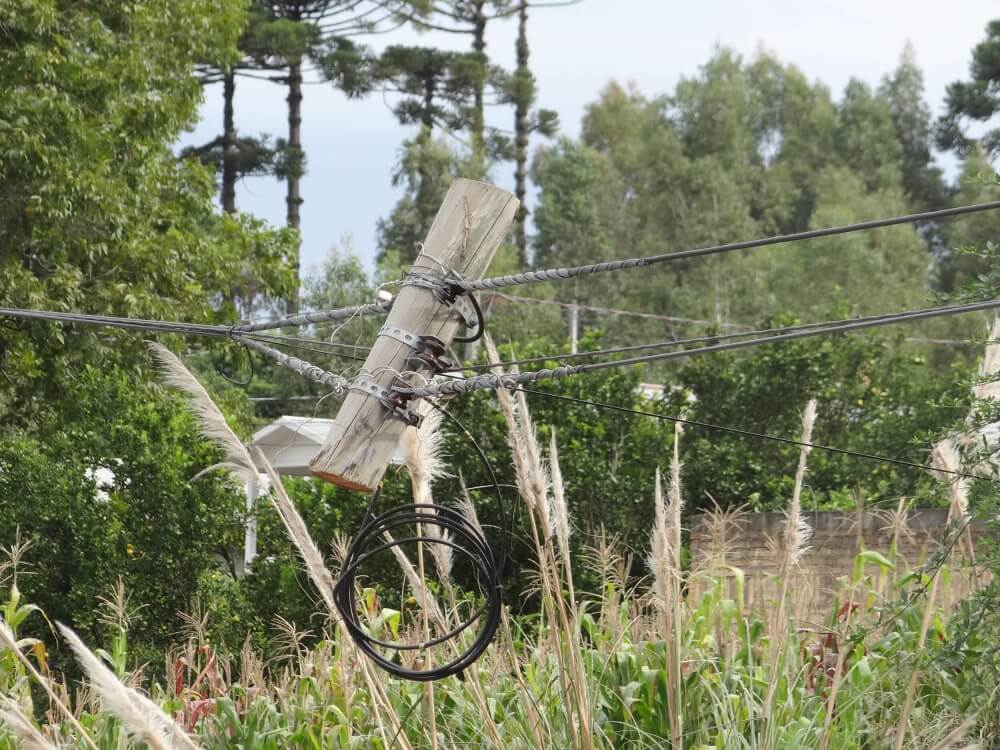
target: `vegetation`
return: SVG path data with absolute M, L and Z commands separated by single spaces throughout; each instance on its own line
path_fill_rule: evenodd
M 133 333 L 0 318 L 0 667 L 0 750 L 37 747 L 457 748 L 462 747 L 935 748 L 1000 745 L 1000 556 L 988 543 L 970 547 L 962 529 L 973 517 L 996 522 L 996 481 L 951 482 L 918 467 L 965 469 L 995 473 L 998 359 L 974 374 L 986 327 L 983 316 L 917 324 L 897 333 L 834 337 L 550 383 L 512 404 L 507 394 L 478 393 L 449 404 L 494 466 L 511 514 L 511 547 L 502 582 L 507 605 L 498 638 L 482 660 L 461 675 L 429 686 L 395 680 L 373 669 L 347 637 L 328 597 L 344 539 L 368 514 L 368 499 L 307 478 L 287 481 L 256 507 L 260 557 L 243 569 L 244 487 L 203 471 L 220 457 L 180 398 L 157 383 L 144 342 Z M 950 86 L 943 118 L 933 120 L 913 48 L 873 87 L 855 78 L 837 94 L 768 52 L 744 58 L 723 46 L 668 92 L 643 92 L 611 81 L 587 108 L 578 138 L 561 137 L 531 70 L 529 10 L 559 3 L 500 0 L 399 1 L 271 0 L 0 0 L 0 137 L 0 306 L 209 322 L 366 303 L 405 273 L 453 176 L 488 178 L 513 161 L 517 195 L 530 198 L 491 272 L 622 258 L 998 198 L 996 130 L 974 139 L 970 122 L 989 125 L 996 112 L 998 23 L 973 51 L 969 79 Z M 693 337 L 923 306 L 931 300 L 990 299 L 1000 285 L 1000 214 L 989 213 L 722 256 L 480 298 L 502 357 L 553 364 L 567 348 L 568 307 L 577 306 L 581 349 Z M 298 277 L 299 208 L 303 200 L 302 104 L 306 82 L 332 86 L 352 99 L 380 89 L 407 133 L 392 180 L 402 195 L 377 227 L 379 264 L 369 271 L 344 242 L 315 275 Z M 804 623 L 799 557 L 808 531 L 798 520 L 808 510 L 865 508 L 898 518 L 904 504 L 947 508 L 953 523 L 939 549 L 914 570 L 901 553 L 862 550 L 815 622 Z M 420 640 L 478 602 L 470 567 L 423 543 L 367 561 L 359 593 L 369 631 L 398 643 Z M 328 395 L 268 363 L 250 363 L 237 347 L 164 337 L 191 365 L 240 439 L 279 414 L 330 415 Z M 415 476 L 434 476 L 434 495 L 458 506 L 497 543 L 504 520 L 467 434 L 447 428 L 432 435 L 448 464 L 390 472 L 378 501 L 387 508 L 429 491 Z M 699 512 L 722 537 L 740 513 L 762 509 L 789 513 L 764 608 L 746 603 L 746 573 L 727 564 L 725 543 L 694 556 L 685 529 Z M 248 137 L 234 97 L 238 77 L 268 77 L 287 93 L 287 138 Z M 286 227 L 275 228 L 237 209 L 236 183 L 256 173 L 287 184 Z M 202 97 L 220 92 L 226 108 L 219 137 L 177 154 L 179 134 L 196 123 Z M 389 42 L 377 53 L 361 41 L 400 26 L 460 35 L 463 51 Z M 298 334 L 365 349 L 381 321 L 355 320 L 342 327 L 309 326 Z M 486 48 L 486 28 L 517 24 L 516 70 L 501 70 Z M 739 430 L 898 459 L 896 464 L 764 440 Z M 952 183 L 935 164 L 933 147 L 955 151 L 962 169 Z M 304 357 L 340 373 L 359 363 L 310 350 Z M 486 108 L 509 108 L 512 137 L 486 124 Z M 473 635 L 414 656 L 425 664 L 444 659 Z M 955 608 L 946 592 L 967 576 L 975 592 Z M 499 356 L 473 343 L 459 357 L 480 365 Z M 287 336 L 279 345 L 294 354 L 309 345 Z M 663 386 L 662 396 L 641 396 L 642 383 Z

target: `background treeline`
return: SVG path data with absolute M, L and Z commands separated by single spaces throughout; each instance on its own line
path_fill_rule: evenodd
M 409 264 L 453 175 L 488 178 L 511 160 L 522 197 L 530 174 L 538 193 L 493 271 L 625 257 L 996 198 L 989 158 L 1000 145 L 993 133 L 972 141 L 968 121 L 988 121 L 998 106 L 1000 24 L 991 24 L 966 80 L 950 87 L 944 119 L 932 118 L 912 50 L 874 88 L 855 80 L 838 96 L 767 53 L 747 60 L 723 48 L 670 93 L 642 92 L 611 83 L 586 110 L 580 139 L 558 138 L 530 153 L 531 135 L 556 136 L 556 117 L 538 106 L 528 50 L 530 3 L 473 0 L 387 3 L 152 0 L 130 3 L 9 0 L 0 14 L 0 305 L 206 322 L 365 301 Z M 177 612 L 202 609 L 219 640 L 237 649 L 248 630 L 263 644 L 273 614 L 305 624 L 317 607 L 271 511 L 259 509 L 261 557 L 249 576 L 237 577 L 245 516 L 242 492 L 216 477 L 188 480 L 215 459 L 175 397 L 157 385 L 139 335 L 0 319 L 0 541 L 7 546 L 19 534 L 34 541 L 22 589 L 50 615 L 100 640 L 93 602 L 120 576 L 137 607 L 131 632 L 139 656 L 155 660 L 180 625 Z M 704 321 L 700 324 L 581 310 L 584 348 L 920 306 L 939 296 L 990 297 L 999 283 L 994 248 L 1000 216 L 986 213 L 935 225 L 904 227 L 594 278 L 565 286 L 516 289 L 518 295 Z M 744 429 L 792 436 L 807 398 L 820 400 L 816 442 L 923 462 L 929 444 L 968 413 L 968 383 L 979 348 L 909 339 L 981 340 L 986 320 L 966 318 L 877 335 L 833 338 L 655 369 L 621 371 L 550 386 L 556 392 L 634 407 L 639 381 L 665 383 L 665 396 L 642 408 Z M 298 210 L 306 161 L 300 138 L 303 75 L 359 96 L 388 87 L 396 94 L 395 116 L 412 128 L 393 178 L 405 194 L 378 226 L 380 261 L 371 274 L 347 248 L 336 249 L 316 276 L 298 278 Z M 538 425 L 558 428 L 568 497 L 580 546 L 601 526 L 639 551 L 650 528 L 653 471 L 672 446 L 672 424 L 535 398 L 531 401 Z M 797 450 L 691 429 L 684 444 L 688 507 L 785 507 Z M 245 435 L 279 412 L 332 416 L 336 404 L 301 379 L 258 362 L 251 385 L 238 389 L 218 373 L 247 375 L 242 353 L 206 342 L 176 340 Z M 922 504 L 940 504 L 944 490 L 920 471 L 814 454 L 806 507 L 894 506 L 902 494 Z M 518 357 L 567 349 L 565 307 L 485 297 L 493 335 Z M 289 130 L 281 139 L 244 136 L 232 93 L 243 76 L 265 76 L 286 90 Z M 293 494 L 326 553 L 335 530 L 349 534 L 363 513 L 365 498 L 301 479 Z M 287 183 L 287 227 L 273 228 L 237 210 L 234 185 L 245 175 L 271 174 Z M 489 394 L 452 403 L 510 483 L 510 464 L 499 415 Z M 365 35 L 401 24 L 467 34 L 468 53 L 389 45 L 377 56 L 365 46 Z M 206 85 L 220 83 L 227 111 L 220 137 L 178 155 L 173 144 L 195 120 Z M 487 57 L 484 28 L 493 23 L 518 23 L 518 67 L 502 71 Z M 457 495 L 457 476 L 482 485 L 481 471 L 466 440 L 448 437 L 453 478 L 437 492 L 442 501 Z M 516 545 L 508 582 L 514 602 L 535 606 L 520 594 L 530 552 Z M 964 162 L 958 179 L 947 181 L 933 161 L 933 147 L 953 149 Z M 513 134 L 487 128 L 483 109 L 491 103 L 509 107 Z M 364 321 L 338 333 L 342 341 L 364 343 L 375 331 Z M 484 523 L 499 521 L 489 492 L 474 491 Z M 384 503 L 408 498 L 405 480 L 389 477 Z M 319 364 L 344 372 L 352 363 L 308 353 Z M 113 471 L 114 481 L 101 487 L 99 466 Z

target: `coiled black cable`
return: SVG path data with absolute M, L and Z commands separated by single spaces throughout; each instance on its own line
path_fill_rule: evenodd
M 332 597 L 347 631 L 360 650 L 383 669 L 400 678 L 416 681 L 432 681 L 459 674 L 476 661 L 491 643 L 501 620 L 503 603 L 500 578 L 508 553 L 508 515 L 504 507 L 501 489 L 490 461 L 481 447 L 457 418 L 432 400 L 432 405 L 456 425 L 473 444 L 495 490 L 501 518 L 502 536 L 499 556 L 495 556 L 489 542 L 482 533 L 465 515 L 450 507 L 436 504 L 408 504 L 395 507 L 376 516 L 371 515 L 380 493 L 374 494 L 361 527 L 349 545 Z M 423 642 L 412 644 L 384 641 L 372 636 L 362 621 L 357 600 L 357 576 L 360 567 L 373 557 L 390 549 L 414 542 L 443 545 L 463 554 L 471 564 L 484 604 L 452 630 Z M 379 650 L 386 649 L 396 652 L 424 650 L 456 638 L 477 623 L 481 625 L 471 646 L 446 663 L 424 670 L 407 668 Z M 436 526 L 443 531 L 438 536 L 409 532 L 410 527 Z M 389 540 L 384 536 L 398 529 L 406 529 L 406 536 Z M 444 532 L 450 532 L 451 538 L 446 540 Z

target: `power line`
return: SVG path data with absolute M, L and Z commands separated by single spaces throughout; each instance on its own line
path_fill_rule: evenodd
M 789 341 L 813 336 L 853 331 L 905 322 L 992 309 L 1000 307 L 1000 299 L 981 302 L 947 306 L 905 312 L 868 319 L 864 319 L 789 332 L 764 338 L 756 338 L 691 349 L 652 354 L 629 358 L 581 365 L 564 365 L 554 368 L 515 374 L 486 374 L 417 387 L 397 388 L 399 393 L 415 397 L 422 397 L 464 393 L 480 390 L 517 387 L 549 379 L 557 379 L 607 369 L 734 350 L 764 344 Z
M 512 390 L 573 403 L 663 420 L 708 429 L 736 434 L 747 437 L 813 449 L 868 460 L 924 470 L 931 470 L 928 466 L 896 458 L 856 451 L 820 444 L 812 443 L 751 431 L 630 408 L 581 398 L 524 388 L 513 388 Z M 1000 484 L 995 478 L 936 468 L 932 471 L 962 478 L 982 480 Z
M 314 311 L 268 320 L 247 323 L 234 326 L 234 331 L 246 333 L 283 328 L 298 327 L 313 324 L 348 320 L 356 317 L 386 313 L 391 308 L 392 300 L 381 301 L 326 311 Z
M 750 326 L 739 324 L 687 318 L 639 311 L 624 310 L 562 301 L 520 296 L 499 292 L 492 292 L 489 297 L 512 301 L 557 306 L 567 309 L 575 307 L 580 310 L 622 316 L 682 323 L 702 325 L 717 325 L 723 328 L 750 328 Z
M 737 338 L 787 333 L 795 331 L 812 329 L 865 321 L 876 321 L 896 318 L 900 313 L 885 313 L 870 316 L 832 321 L 824 321 L 780 327 L 722 334 L 709 335 L 684 339 L 669 339 L 651 343 L 601 349 L 583 352 L 543 355 L 522 359 L 451 368 L 444 372 L 472 371 L 549 361 L 562 362 L 575 359 L 660 348 L 665 348 L 697 343 L 726 341 Z M 963 343 L 961 342 L 925 339 L 913 339 L 917 341 L 932 343 Z
M 993 201 L 863 222 L 769 237 L 636 258 L 604 262 L 573 267 L 541 270 L 471 281 L 458 280 L 449 282 L 449 286 L 466 293 L 482 290 L 489 290 L 522 284 L 562 280 L 597 273 L 637 268 L 688 258 L 699 257 L 765 246 L 837 235 L 903 224 L 937 219 L 1000 208 L 1000 201 Z

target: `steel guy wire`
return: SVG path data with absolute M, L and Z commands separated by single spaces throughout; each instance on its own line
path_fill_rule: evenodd
M 992 309 L 1000 307 L 1000 300 L 996 299 L 981 302 L 902 312 L 873 319 L 859 319 L 851 322 L 789 332 L 764 338 L 755 338 L 702 347 L 580 365 L 564 365 L 554 368 L 515 374 L 484 374 L 469 378 L 454 379 L 420 387 L 399 387 L 396 392 L 413 397 L 423 397 L 462 393 L 499 388 L 512 388 L 550 379 L 555 379 L 607 369 L 734 350 L 764 344 L 789 341 L 814 336 L 853 331 L 911 321 Z
M 103 326 L 151 332 L 172 333 L 183 335 L 197 335 L 230 339 L 259 353 L 282 366 L 287 367 L 310 379 L 330 387 L 337 395 L 342 394 L 349 385 L 347 379 L 296 357 L 292 357 L 268 345 L 235 331 L 233 326 L 188 323 L 168 321 L 157 321 L 121 317 L 11 308 L 0 308 L 0 316 L 53 322 Z
M 501 276 L 474 281 L 455 280 L 448 283 L 449 287 L 468 293 L 481 290 L 489 290 L 522 284 L 562 280 L 597 273 L 644 267 L 656 264 L 689 258 L 706 256 L 759 247 L 831 236 L 903 224 L 937 219 L 1000 208 L 1000 200 L 925 212 L 769 237 L 635 258 L 602 262 L 572 267 L 548 269 Z
M 360 316 L 383 314 L 391 308 L 392 300 L 388 300 L 326 311 L 307 312 L 275 319 L 243 324 L 234 327 L 235 331 L 245 333 L 283 328 L 299 327 L 311 324 L 338 321 Z

